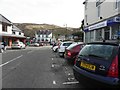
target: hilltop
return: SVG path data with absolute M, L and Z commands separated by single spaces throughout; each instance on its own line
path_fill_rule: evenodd
M 49 24 L 41 24 L 27 23 L 14 23 L 17 27 L 21 29 L 25 34 L 25 36 L 34 37 L 35 32 L 41 30 L 51 30 L 53 32 L 53 36 L 54 34 L 57 38 L 58 35 L 62 35 L 71 34 L 75 32 L 77 32 L 81 29 L 77 28 L 73 28 L 67 27 L 67 30 L 65 27 L 61 27 L 56 25 L 51 24 L 53 25 Z

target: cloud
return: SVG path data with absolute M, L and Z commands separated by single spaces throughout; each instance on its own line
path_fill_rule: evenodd
M 68 26 L 75 27 L 79 27 L 83 18 L 84 14 L 83 9 L 84 11 L 83 7 L 84 5 L 82 4 L 84 0 L 0 0 L 0 12 L 13 22 L 22 22 L 39 23 L 47 23 L 59 25 L 63 26 L 64 23 L 68 24 Z

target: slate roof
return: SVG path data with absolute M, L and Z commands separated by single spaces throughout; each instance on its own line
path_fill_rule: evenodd
M 0 22 L 3 22 L 11 25 L 13 23 L 10 21 L 5 17 L 1 14 L 0 15 Z

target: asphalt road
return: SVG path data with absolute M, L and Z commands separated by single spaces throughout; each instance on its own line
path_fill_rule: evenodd
M 79 82 L 74 78 L 73 71 L 72 69 L 73 65 L 68 63 L 64 58 L 60 58 L 57 54 L 57 53 L 52 52 L 51 47 L 49 46 L 46 46 L 42 47 L 28 47 L 25 49 L 19 50 L 8 50 L 2 54 L 2 64 L 0 64 L 0 68 L 2 68 L 2 79 L 1 77 L 2 83 L 2 88 L 90 88 L 94 87 L 93 88 L 96 86 L 91 86 L 90 83 L 85 84 L 81 83 L 84 81 Z

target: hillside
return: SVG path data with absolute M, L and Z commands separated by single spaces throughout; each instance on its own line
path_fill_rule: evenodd
M 25 34 L 25 36 L 34 37 L 35 31 L 44 30 L 51 30 L 53 32 L 53 36 L 54 34 L 57 38 L 58 34 L 61 35 L 71 34 L 80 30 L 79 28 L 67 28 L 66 30 L 66 28 L 55 25 L 45 24 L 41 24 L 27 23 L 14 23 L 17 27 L 21 29 Z

